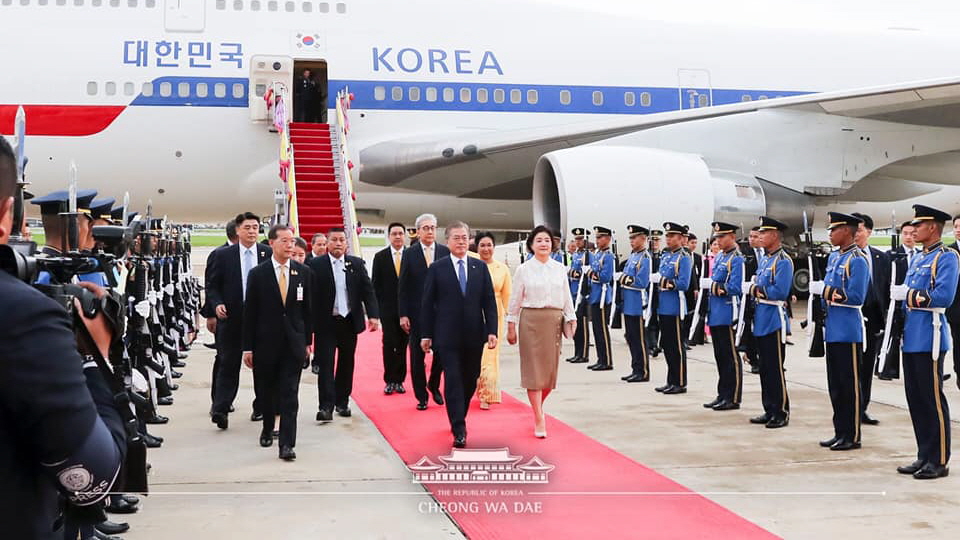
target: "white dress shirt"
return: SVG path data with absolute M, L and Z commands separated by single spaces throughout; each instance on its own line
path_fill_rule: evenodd
M 466 283 L 468 283 L 468 278 L 469 268 L 468 264 L 469 260 L 467 255 L 461 258 L 457 257 L 451 253 L 450 257 L 454 270 L 455 275 L 459 281 L 459 265 L 458 261 L 462 261 L 464 266 L 464 288 L 466 288 Z
M 520 266 L 514 275 L 511 294 L 506 318 L 507 322 L 518 322 L 522 308 L 554 308 L 563 310 L 564 321 L 576 321 L 572 297 L 570 291 L 566 266 L 552 259 L 548 259 L 545 264 L 535 258 L 531 258 Z
M 347 289 L 346 286 L 346 280 L 345 257 L 339 258 L 334 257 L 332 254 L 328 254 L 331 262 L 335 283 L 336 295 L 333 310 L 333 315 L 337 315 L 345 317 L 350 313 Z
M 245 301 L 247 282 L 248 272 L 258 265 L 257 250 L 257 244 L 253 244 L 250 248 L 246 247 L 241 243 L 239 246 L 239 250 L 243 297 Z M 249 252 L 250 256 L 247 255 Z

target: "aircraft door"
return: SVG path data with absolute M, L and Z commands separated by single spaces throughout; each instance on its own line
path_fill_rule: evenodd
M 713 102 L 709 71 L 702 69 L 678 69 L 678 81 L 679 101 L 680 109 L 690 109 L 710 106 Z
M 266 102 L 263 97 L 274 82 L 284 83 L 292 100 L 293 59 L 286 56 L 264 55 L 253 55 L 250 62 L 250 73 L 248 93 L 248 105 L 251 121 L 270 121 Z

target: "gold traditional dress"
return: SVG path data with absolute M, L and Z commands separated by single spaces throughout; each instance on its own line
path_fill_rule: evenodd
M 481 364 L 481 369 L 478 381 L 477 392 L 478 399 L 482 402 L 491 403 L 501 403 L 501 394 L 499 384 L 499 361 L 500 343 L 505 339 L 504 328 L 505 317 L 511 293 L 511 276 L 507 265 L 497 260 L 491 260 L 487 265 L 491 276 L 498 309 L 498 343 L 496 348 L 492 349 L 484 348 Z

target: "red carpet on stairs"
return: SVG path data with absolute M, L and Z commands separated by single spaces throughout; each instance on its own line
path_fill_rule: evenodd
M 343 219 L 341 199 L 334 163 L 337 157 L 332 146 L 330 128 L 329 124 L 299 123 L 292 123 L 290 127 L 291 140 L 294 150 L 294 159 L 296 178 L 297 202 L 301 236 L 309 241 L 313 234 L 319 232 L 326 232 L 332 227 L 343 227 Z
M 485 412 L 474 399 L 467 417 L 468 449 L 509 449 L 509 455 L 520 457 L 520 466 L 535 456 L 553 468 L 546 483 L 503 484 L 430 484 L 426 486 L 469 539 L 512 539 L 535 536 L 550 539 L 578 538 L 725 539 L 768 539 L 777 537 L 726 509 L 621 454 L 548 415 L 546 439 L 536 439 L 532 432 L 532 416 L 528 405 L 504 393 L 502 403 Z M 353 397 L 360 408 L 370 418 L 406 464 L 411 465 L 425 457 L 438 466 L 451 452 L 452 437 L 444 408 L 431 402 L 428 411 L 417 411 L 408 376 L 406 395 L 383 395 L 381 333 L 363 333 L 359 339 Z M 420 506 L 419 511 L 439 511 Z

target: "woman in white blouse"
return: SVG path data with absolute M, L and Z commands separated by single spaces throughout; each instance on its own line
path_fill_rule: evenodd
M 546 430 L 543 403 L 556 386 L 557 374 L 561 349 L 561 335 L 573 336 L 576 318 L 565 266 L 551 258 L 553 247 L 552 233 L 550 229 L 541 225 L 532 230 L 527 239 L 527 248 L 534 256 L 518 268 L 515 274 L 507 315 L 508 330 L 507 339 L 511 345 L 518 342 L 517 323 L 519 327 L 521 373 L 521 385 L 526 389 L 534 415 L 534 435 L 539 438 L 546 438 Z

